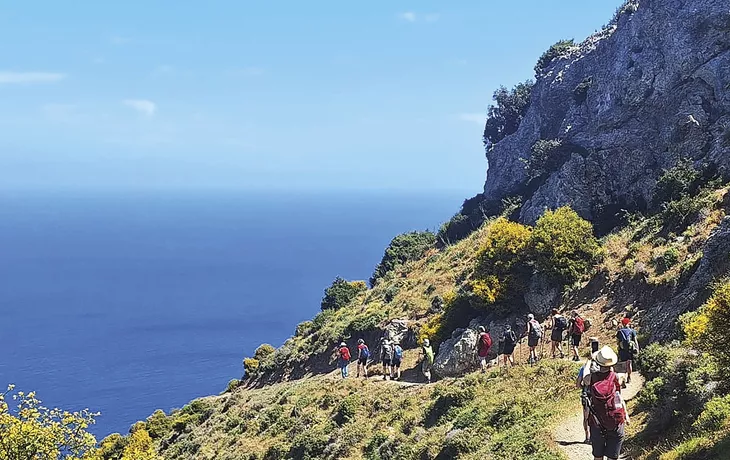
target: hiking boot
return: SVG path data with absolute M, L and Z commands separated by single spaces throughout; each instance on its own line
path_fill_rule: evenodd
M 383 380 L 387 380 L 387 376 L 383 375 Z

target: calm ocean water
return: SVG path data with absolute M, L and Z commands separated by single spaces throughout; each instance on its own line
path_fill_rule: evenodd
M 342 195 L 300 194 L 293 196 L 200 194 L 72 196 L 74 195 L 0 194 L 0 386 L 15 382 L 19 390 L 35 390 L 46 405 L 74 409 L 89 408 L 103 413 L 93 430 L 100 438 L 112 432 L 126 433 L 130 425 L 160 408 L 167 411 L 200 396 L 220 393 L 230 379 L 242 374 L 241 360 L 264 341 L 279 346 L 293 332 L 295 325 L 318 312 L 323 289 L 338 275 L 352 279 L 367 279 L 390 239 L 399 232 L 435 227 L 455 213 L 463 196 L 351 194 Z

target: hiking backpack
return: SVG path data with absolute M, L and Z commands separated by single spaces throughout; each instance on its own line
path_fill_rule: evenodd
M 561 332 L 567 329 L 569 325 L 568 324 L 568 320 L 563 316 L 558 316 L 554 318 L 555 322 L 555 328 Z
M 400 345 L 395 345 L 394 348 L 394 357 L 399 360 L 402 359 L 403 351 L 403 350 Z
M 623 328 L 619 330 L 621 335 L 621 339 L 619 343 L 619 348 L 622 350 L 626 350 L 634 354 L 636 350 L 636 345 L 632 337 L 632 330 Z
M 346 361 L 350 361 L 351 357 L 350 353 L 349 348 L 345 347 L 341 347 L 339 351 L 340 351 L 340 355 L 343 360 Z
M 517 341 L 516 334 L 511 330 L 509 331 L 505 331 L 504 335 L 503 336 L 503 341 L 504 345 L 509 346 L 513 346 Z
M 615 373 L 611 371 L 606 378 L 597 381 L 595 380 L 596 374 L 591 374 L 591 383 L 589 389 L 589 407 L 591 412 L 602 431 L 607 432 L 616 431 L 624 423 L 626 415 L 619 396 L 616 383 L 618 379 Z
M 536 338 L 538 339 L 542 337 L 543 333 L 542 328 L 538 321 L 534 320 L 530 320 L 531 327 L 530 334 L 532 338 Z
M 479 341 L 479 348 L 480 350 L 484 349 L 489 350 L 492 346 L 492 341 L 490 335 L 485 332 L 480 334 Z
M 360 347 L 360 358 L 366 359 L 369 358 L 370 354 L 368 346 L 364 344 L 363 343 Z
M 585 327 L 585 323 L 583 319 L 579 316 L 575 317 L 574 322 L 573 334 L 581 334 L 586 331 Z

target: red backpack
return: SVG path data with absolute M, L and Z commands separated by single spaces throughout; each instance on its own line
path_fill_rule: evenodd
M 480 336 L 479 341 L 480 339 L 479 351 L 486 354 L 491 349 L 492 345 L 492 340 L 489 334 L 485 332 L 480 334 Z
M 619 426 L 624 423 L 626 414 L 622 405 L 616 403 L 621 402 L 617 396 L 618 378 L 612 370 L 606 377 L 596 381 L 597 374 L 591 374 L 590 397 L 590 410 L 595 419 L 602 431 L 614 431 L 618 430 Z
M 580 317 L 579 316 L 574 319 L 574 324 L 573 333 L 576 334 L 581 334 L 585 331 L 585 327 L 584 320 Z
M 350 353 L 349 348 L 345 347 L 341 347 L 339 351 L 340 353 L 340 357 L 345 361 L 350 361 L 351 357 Z

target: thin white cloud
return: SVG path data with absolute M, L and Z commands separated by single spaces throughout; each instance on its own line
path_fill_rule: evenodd
M 232 76 L 252 77 L 256 76 L 260 76 L 265 73 L 265 69 L 258 67 L 254 66 L 244 67 L 245 68 L 236 69 L 230 72 Z
M 41 72 L 22 72 L 0 71 L 0 84 L 29 84 L 50 83 L 57 82 L 66 78 L 66 75 L 61 73 Z
M 126 106 L 133 109 L 146 116 L 152 116 L 157 112 L 157 107 L 155 103 L 149 100 L 143 99 L 128 99 L 121 102 Z
M 417 18 L 415 12 L 410 11 L 399 14 L 400 18 L 408 22 L 416 22 Z
M 458 116 L 461 121 L 463 121 L 472 123 L 476 123 L 482 125 L 486 122 L 486 118 L 487 118 L 485 113 L 462 113 Z
M 131 43 L 132 39 L 128 37 L 120 36 L 114 36 L 110 38 L 110 42 L 115 45 L 119 46 Z
M 431 23 L 435 22 L 439 20 L 440 16 L 439 14 L 435 13 L 422 14 L 411 11 L 401 13 L 397 16 L 402 20 L 413 23 L 418 22 L 424 22 Z

